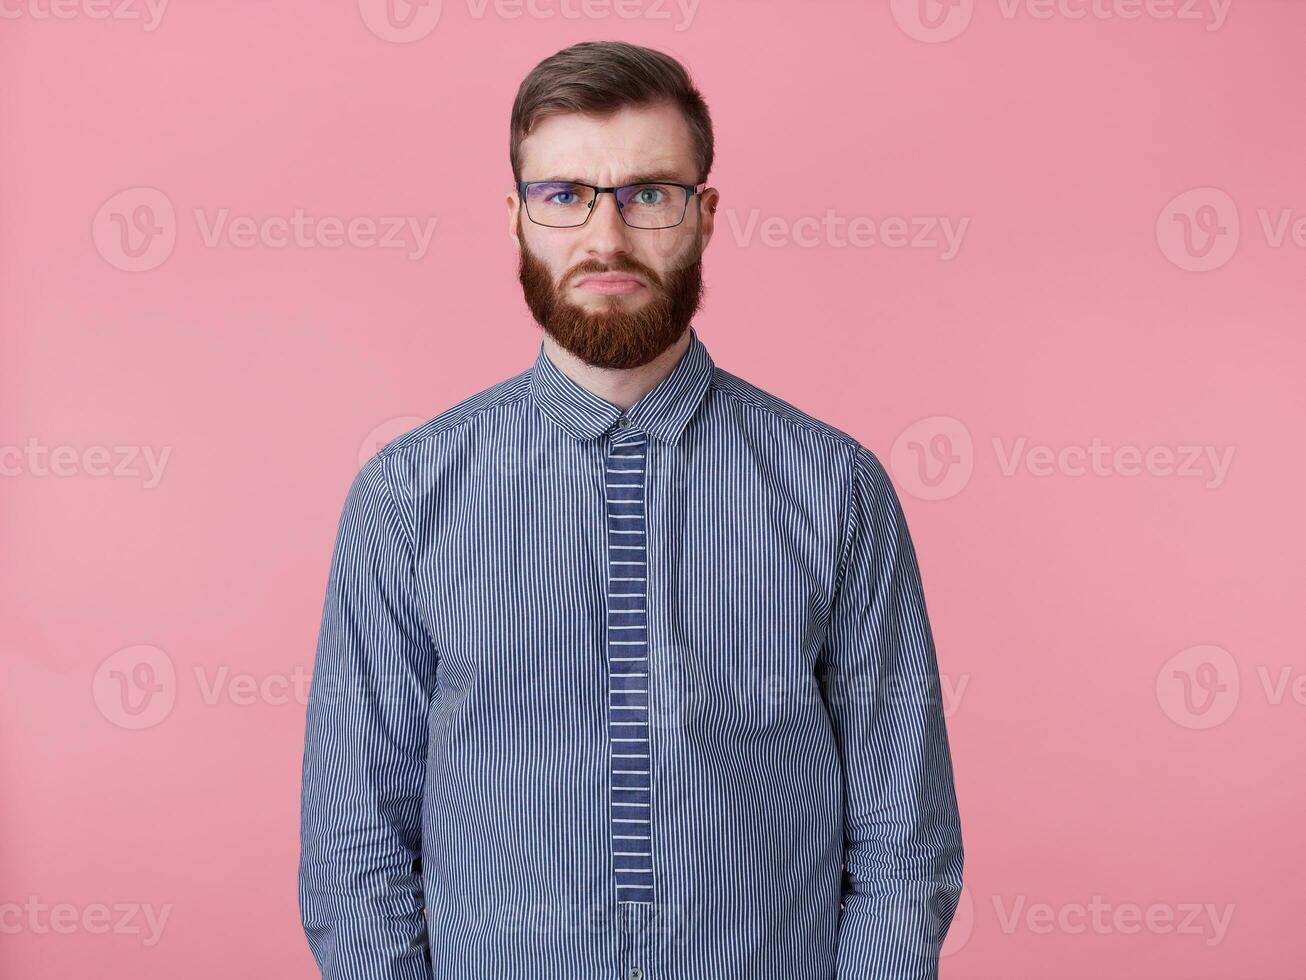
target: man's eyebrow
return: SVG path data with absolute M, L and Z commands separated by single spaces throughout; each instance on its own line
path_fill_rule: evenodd
M 635 175 L 623 182 L 629 184 L 633 183 L 662 182 L 681 184 L 690 182 L 683 180 L 679 174 L 669 170 L 659 170 Z

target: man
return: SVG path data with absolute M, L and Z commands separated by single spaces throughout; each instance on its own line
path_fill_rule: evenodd
M 911 539 L 885 470 L 855 439 L 715 366 L 691 321 L 701 302 L 700 256 L 711 239 L 719 192 L 705 187 L 714 149 L 706 104 L 676 60 L 623 43 L 581 43 L 544 60 L 522 83 L 513 109 L 508 217 L 527 305 L 545 332 L 534 366 L 465 400 L 390 443 L 361 469 L 347 496 L 331 566 L 308 712 L 304 759 L 300 901 L 308 942 L 327 980 L 510 978 L 705 980 L 937 977 L 939 949 L 960 895 L 963 855 L 936 660 Z

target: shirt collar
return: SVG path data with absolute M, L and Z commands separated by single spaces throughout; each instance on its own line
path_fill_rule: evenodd
M 705 346 L 691 325 L 689 346 L 668 375 L 642 397 L 626 413 L 633 427 L 674 445 L 701 403 L 710 385 L 714 364 Z M 547 355 L 543 340 L 530 375 L 531 395 L 538 408 L 573 437 L 582 440 L 598 437 L 614 426 L 623 413 L 620 408 L 582 387 L 561 371 Z

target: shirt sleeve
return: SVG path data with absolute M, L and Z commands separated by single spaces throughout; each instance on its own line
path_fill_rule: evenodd
M 880 462 L 859 445 L 853 462 L 843 560 L 826 643 L 826 695 L 844 774 L 844 881 L 837 953 L 837 980 L 872 977 L 888 980 L 937 980 L 940 949 L 961 894 L 963 852 L 951 761 L 941 701 L 937 662 L 914 549 L 899 500 Z
M 433 684 L 435 653 L 413 603 L 411 521 L 387 474 L 388 459 L 384 453 L 372 457 L 356 476 L 346 498 L 331 562 L 307 709 L 302 776 L 299 889 L 302 925 L 324 980 L 429 980 L 431 973 L 421 878 L 421 825 L 427 742 L 427 712 Z

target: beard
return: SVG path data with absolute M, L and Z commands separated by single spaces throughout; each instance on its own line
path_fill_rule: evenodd
M 607 265 L 594 260 L 583 261 L 561 278 L 564 285 L 584 274 L 608 272 L 628 272 L 641 276 L 654 296 L 635 311 L 622 309 L 620 296 L 604 296 L 604 307 L 592 310 L 578 306 L 564 298 L 562 287 L 555 283 L 546 265 L 529 250 L 521 233 L 521 218 L 518 214 L 518 238 L 521 243 L 518 274 L 527 304 L 535 320 L 561 347 L 591 366 L 626 370 L 647 364 L 678 341 L 701 305 L 703 290 L 701 272 L 702 258 L 701 233 L 696 231 L 695 244 L 688 260 L 663 275 L 627 255 Z

